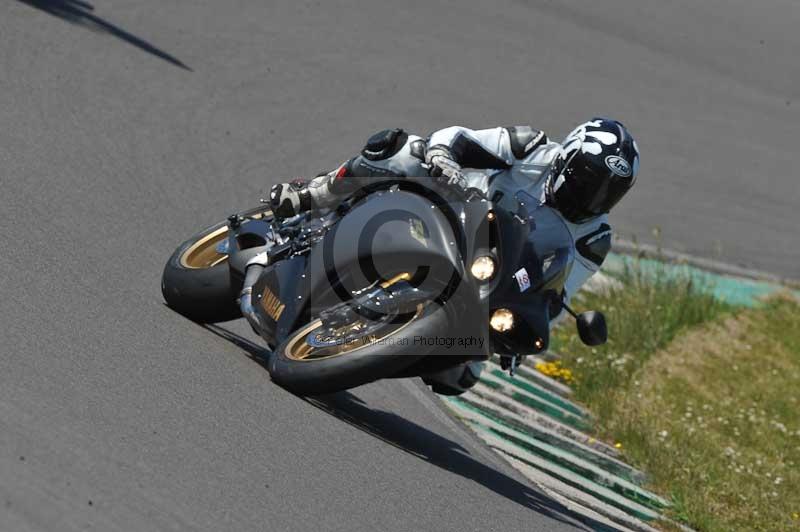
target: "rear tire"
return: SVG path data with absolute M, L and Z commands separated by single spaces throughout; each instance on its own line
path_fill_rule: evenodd
M 239 319 L 242 315 L 236 301 L 242 288 L 243 281 L 232 276 L 228 262 L 228 255 L 217 251 L 217 245 L 227 237 L 227 222 L 219 222 L 188 239 L 178 247 L 167 262 L 162 277 L 162 294 L 168 306 L 191 320 L 201 323 L 212 323 Z M 255 219 L 269 220 L 273 218 L 271 210 L 263 205 L 241 212 L 240 216 Z
M 215 236 L 228 227 L 225 222 L 221 222 L 197 234 L 180 245 L 168 260 L 163 273 L 161 286 L 163 296 L 168 306 L 189 319 L 201 323 L 212 323 L 233 320 L 242 316 L 236 301 L 242 286 L 233 286 L 229 267 L 226 256 L 220 255 L 215 261 L 213 256 L 207 257 L 205 263 L 196 261 L 193 268 L 186 260 L 193 247 L 202 243 L 203 239 L 211 238 L 213 243 Z

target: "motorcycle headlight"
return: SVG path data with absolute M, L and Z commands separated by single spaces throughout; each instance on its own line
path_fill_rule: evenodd
M 470 270 L 473 277 L 482 282 L 487 281 L 493 277 L 495 273 L 496 267 L 494 259 L 491 256 L 485 255 L 476 258 L 472 264 Z
M 514 318 L 513 313 L 509 310 L 501 307 L 493 312 L 490 319 L 490 325 L 496 332 L 505 332 L 511 329 L 514 324 Z

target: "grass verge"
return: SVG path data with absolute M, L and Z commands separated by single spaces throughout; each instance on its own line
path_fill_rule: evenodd
M 605 310 L 609 321 L 609 344 L 598 348 L 582 346 L 570 326 L 556 330 L 554 348 L 564 354 L 562 366 L 571 370 L 576 397 L 597 416 L 597 435 L 619 445 L 629 461 L 649 473 L 651 488 L 672 499 L 674 506 L 667 515 L 693 528 L 706 531 L 757 530 L 800 530 L 800 326 L 800 306 L 795 299 L 773 299 L 756 309 L 735 309 L 710 297 L 690 280 L 662 273 L 642 275 L 634 266 L 620 275 L 620 284 L 603 295 L 587 294 L 577 306 Z

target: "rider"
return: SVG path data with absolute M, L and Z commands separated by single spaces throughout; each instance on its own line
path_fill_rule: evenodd
M 348 160 L 335 170 L 308 181 L 297 180 L 272 186 L 270 200 L 275 215 L 283 219 L 311 209 L 332 207 L 367 183 L 369 178 L 377 176 L 398 177 L 430 175 L 452 186 L 481 188 L 486 193 L 490 179 L 494 187 L 512 195 L 521 190 L 559 212 L 573 236 L 576 260 L 565 285 L 565 300 L 569 299 L 601 266 L 611 246 L 611 229 L 606 215 L 634 184 L 639 166 L 639 151 L 634 139 L 622 123 L 608 118 L 595 118 L 574 129 L 560 144 L 549 140 L 543 132 L 527 126 L 505 127 L 477 130 L 456 126 L 436 131 L 427 139 L 406 133 L 401 129 L 384 130 L 370 137 L 360 155 Z M 458 373 L 451 391 L 457 393 L 477 382 L 477 366 L 469 365 Z M 491 171 L 478 173 L 464 173 L 463 168 Z M 440 383 L 439 390 L 449 387 Z

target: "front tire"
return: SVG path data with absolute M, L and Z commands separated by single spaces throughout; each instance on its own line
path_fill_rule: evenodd
M 360 343 L 347 343 L 321 355 L 313 355 L 315 348 L 308 345 L 308 338 L 318 333 L 322 325 L 318 319 L 299 329 L 276 347 L 269 360 L 268 369 L 274 382 L 298 395 L 316 395 L 336 392 L 356 387 L 379 379 L 391 377 L 417 362 L 427 355 L 422 348 L 414 342 L 414 338 L 428 336 L 447 329 L 449 309 L 430 302 L 420 306 L 418 310 L 410 319 L 393 330 L 385 331 L 379 335 L 373 335 Z

